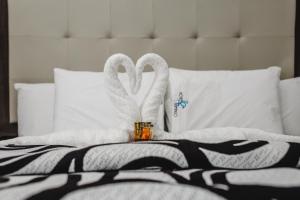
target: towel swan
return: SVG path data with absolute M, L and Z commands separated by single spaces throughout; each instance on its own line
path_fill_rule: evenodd
M 129 78 L 129 85 L 132 93 L 134 92 L 134 88 L 136 88 L 136 81 L 135 66 L 132 60 L 127 56 L 123 54 L 114 54 L 108 58 L 105 64 L 104 69 L 106 86 L 108 91 L 108 94 L 113 102 L 118 113 L 118 117 L 120 118 L 120 124 L 119 128 L 126 131 L 127 129 L 128 133 L 132 133 L 134 129 L 134 122 L 141 121 L 141 116 L 138 104 L 129 95 L 118 77 L 118 70 L 120 66 L 124 67 Z
M 143 71 L 146 66 L 151 66 L 155 73 L 153 82 L 149 90 L 144 98 L 143 102 L 140 106 L 141 117 L 143 122 L 153 122 L 155 129 L 157 126 L 157 121 L 159 110 L 159 108 L 163 101 L 166 91 L 168 83 L 169 75 L 169 71 L 167 62 L 159 55 L 152 53 L 148 53 L 150 54 L 146 54 L 139 59 L 136 64 L 136 84 L 134 89 L 132 90 L 135 95 L 139 90 L 141 86 L 142 78 Z

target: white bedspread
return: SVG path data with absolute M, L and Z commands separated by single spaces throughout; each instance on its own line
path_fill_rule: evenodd
M 84 146 L 98 144 L 112 143 L 125 142 L 130 142 L 129 135 L 126 131 L 115 129 L 116 130 L 111 129 L 112 130 L 78 130 L 59 132 L 41 136 L 32 136 L 18 137 L 18 138 L 0 141 L 0 145 L 16 144 L 21 145 L 61 145 L 80 146 Z M 228 128 L 212 128 L 200 130 L 194 130 L 188 131 L 178 134 L 170 133 L 161 131 L 154 136 L 154 140 L 171 140 L 182 139 L 193 140 L 199 142 L 206 142 L 206 143 L 219 141 L 220 142 L 230 140 L 256 140 L 279 141 L 300 143 L 300 137 L 270 133 L 255 129 L 227 127 Z

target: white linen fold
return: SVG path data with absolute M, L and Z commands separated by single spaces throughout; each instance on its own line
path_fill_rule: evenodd
M 126 130 L 122 130 L 118 129 L 112 130 L 78 130 L 59 132 L 41 136 L 30 136 L 18 137 L 18 138 L 0 141 L 0 146 L 12 144 L 19 145 L 58 145 L 81 146 L 97 145 L 101 144 L 112 143 L 124 143 L 129 141 L 129 135 Z M 261 130 L 244 128 L 226 127 L 228 128 L 211 128 L 199 130 L 193 130 L 175 134 L 176 133 L 171 133 L 160 131 L 154 136 L 154 140 L 190 140 L 207 143 L 222 142 L 230 140 L 251 140 L 249 141 L 257 140 L 300 143 L 300 137 L 297 136 L 281 135 L 273 133 L 269 133 Z
M 230 127 L 224 127 L 220 128 L 210 128 L 198 130 L 194 130 L 186 131 L 178 133 L 172 133 L 163 131 L 157 132 L 153 140 L 178 140 L 182 139 L 193 140 L 199 142 L 203 142 L 207 143 L 214 142 L 222 142 L 230 140 L 259 140 L 268 141 L 289 142 L 300 143 L 300 137 L 298 136 L 283 135 L 274 133 L 267 132 L 259 129 L 244 128 Z
M 86 129 L 84 130 L 76 130 L 62 131 L 40 136 L 27 136 L 19 137 L 12 139 L 0 141 L 0 145 L 7 145 L 11 144 L 18 145 L 58 145 L 77 146 L 75 147 L 81 146 L 85 146 L 103 144 L 110 143 L 129 142 L 129 135 L 126 130 L 116 129 L 110 129 L 106 130 L 102 129 L 95 130 Z

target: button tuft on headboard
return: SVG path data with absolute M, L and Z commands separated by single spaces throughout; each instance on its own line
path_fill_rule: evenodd
M 112 33 L 110 32 L 109 31 L 106 35 L 107 40 L 108 39 L 112 39 L 113 37 Z
M 238 33 L 235 33 L 234 37 L 236 38 L 240 38 L 241 37 L 241 33 L 240 32 L 236 32 Z
M 71 34 L 68 32 L 67 32 L 62 36 L 67 39 L 70 38 L 71 38 Z
M 155 39 L 157 37 L 155 33 L 154 34 L 153 32 L 149 34 L 149 38 L 151 39 Z
M 194 32 L 196 33 L 192 33 L 190 37 L 192 39 L 198 39 L 199 36 L 198 33 Z

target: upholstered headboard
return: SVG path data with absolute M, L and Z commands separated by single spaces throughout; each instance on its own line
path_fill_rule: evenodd
M 9 74 L 10 122 L 16 121 L 16 100 L 13 85 L 17 82 L 53 82 L 53 67 L 61 67 L 74 70 L 83 70 L 102 71 L 104 62 L 110 54 L 119 52 L 127 54 L 135 59 L 147 52 L 155 52 L 162 55 L 172 67 L 188 69 L 207 70 L 224 69 L 237 70 L 264 68 L 273 65 L 280 65 L 283 70 L 283 78 L 294 77 L 295 16 L 296 0 L 8 0 L 9 22 Z

